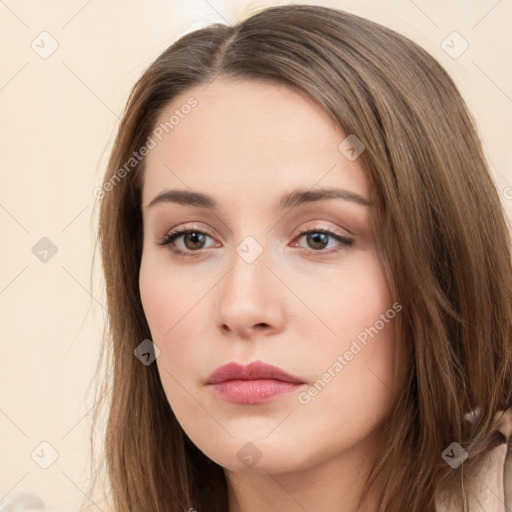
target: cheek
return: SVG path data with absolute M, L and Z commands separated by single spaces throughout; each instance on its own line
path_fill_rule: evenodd
M 186 320 L 187 313 L 198 300 L 193 283 L 180 281 L 180 276 L 173 272 L 158 258 L 143 255 L 139 277 L 139 285 L 141 300 L 145 315 L 155 342 L 171 336 L 175 330 L 179 328 L 181 323 Z
M 179 282 L 172 274 L 162 269 L 162 264 L 149 257 L 143 257 L 141 264 L 139 279 L 140 294 L 145 316 L 149 326 L 153 343 L 160 349 L 160 356 L 155 360 L 168 401 L 180 423 L 186 419 L 195 405 L 179 383 L 185 383 L 189 376 L 187 369 L 191 368 L 194 360 L 194 333 L 190 331 L 190 324 L 186 324 L 190 317 L 186 315 L 197 301 L 194 291 L 188 287 L 184 290 L 184 284 Z
M 206 302 L 204 298 L 207 291 L 205 287 L 205 281 L 194 280 L 182 273 L 172 271 L 157 258 L 143 256 L 139 277 L 139 284 L 141 300 L 145 316 L 149 326 L 152 341 L 160 350 L 160 357 L 156 360 L 160 370 L 167 370 L 170 375 L 161 376 L 172 385 L 174 381 L 171 376 L 175 376 L 181 380 L 186 374 L 186 368 L 191 368 L 204 358 L 201 353 L 203 336 L 200 335 L 207 317 L 204 309 Z
M 326 335 L 324 339 L 328 346 L 331 344 L 337 347 L 343 342 L 353 338 L 375 323 L 392 306 L 389 288 L 377 256 L 373 250 L 359 252 L 343 261 L 339 265 L 330 267 L 328 273 L 322 272 L 311 274 L 297 275 L 290 277 L 299 296 L 304 298 L 304 302 L 311 306 L 317 317 L 316 321 L 322 320 L 323 324 L 322 329 Z
M 301 405 L 297 412 L 297 417 L 308 423 L 308 429 L 329 441 L 329 449 L 343 449 L 364 439 L 385 419 L 388 413 L 393 390 L 396 386 L 395 375 L 395 360 L 396 348 L 394 323 L 397 313 L 388 303 L 374 301 L 371 309 L 364 314 L 358 309 L 356 318 L 338 319 L 337 328 L 347 334 L 338 335 L 330 344 L 321 344 L 321 350 L 312 351 L 309 358 L 317 371 L 314 382 L 299 395 L 298 400 Z M 379 318 L 380 313 L 385 314 L 390 310 L 387 323 Z
M 310 350 L 308 360 L 319 373 L 318 398 L 315 390 L 311 390 L 313 400 L 319 412 L 330 404 L 339 403 L 342 410 L 359 411 L 372 407 L 367 411 L 369 415 L 381 417 L 386 408 L 386 403 L 394 386 L 395 356 L 396 347 L 394 323 L 402 308 L 398 303 L 393 306 L 387 282 L 376 254 L 370 251 L 359 255 L 357 263 L 340 269 L 324 287 L 324 295 L 318 293 L 318 304 L 323 308 L 319 314 L 332 333 L 325 331 L 325 335 L 313 345 L 316 349 Z M 304 394 L 304 402 L 309 401 L 309 397 Z

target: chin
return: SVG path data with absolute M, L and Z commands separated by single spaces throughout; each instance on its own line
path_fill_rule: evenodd
M 212 447 L 212 450 L 202 450 L 206 456 L 225 469 L 230 471 L 246 473 L 265 474 L 277 474 L 298 471 L 307 469 L 310 465 L 302 452 L 300 458 L 293 457 L 297 454 L 297 450 L 277 449 L 268 442 L 260 441 L 243 441 L 235 439 L 223 445 L 223 450 L 221 451 Z M 216 448 L 220 445 L 216 444 Z

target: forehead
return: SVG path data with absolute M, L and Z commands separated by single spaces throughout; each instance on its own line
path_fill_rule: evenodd
M 156 145 L 147 155 L 144 175 L 143 202 L 147 203 L 161 189 L 175 186 L 199 189 L 205 192 L 222 192 L 243 193 L 249 189 L 269 193 L 275 188 L 287 189 L 292 186 L 313 187 L 317 182 L 319 186 L 342 186 L 367 197 L 367 186 L 364 173 L 358 161 L 349 161 L 338 146 L 347 136 L 320 106 L 304 94 L 283 85 L 259 80 L 236 80 L 225 78 L 218 78 L 212 82 L 190 88 L 178 96 L 162 110 L 153 128 L 152 138 Z

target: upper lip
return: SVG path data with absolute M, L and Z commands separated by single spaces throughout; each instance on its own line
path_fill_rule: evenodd
M 234 362 L 228 363 L 217 368 L 207 379 L 207 384 L 214 384 L 231 380 L 244 380 L 267 379 L 273 379 L 288 382 L 301 384 L 305 382 L 299 378 L 289 374 L 280 368 L 260 361 L 256 361 L 244 366 Z

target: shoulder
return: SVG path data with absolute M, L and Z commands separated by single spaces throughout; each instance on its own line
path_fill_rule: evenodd
M 475 481 L 475 488 L 467 490 L 467 501 L 468 509 L 472 512 L 509 512 L 512 508 L 512 459 L 508 456 L 512 427 L 512 408 L 500 416 L 499 429 L 504 435 L 508 442 L 497 447 L 490 451 Z M 439 500 L 436 504 L 436 512 L 456 512 L 454 508 Z

